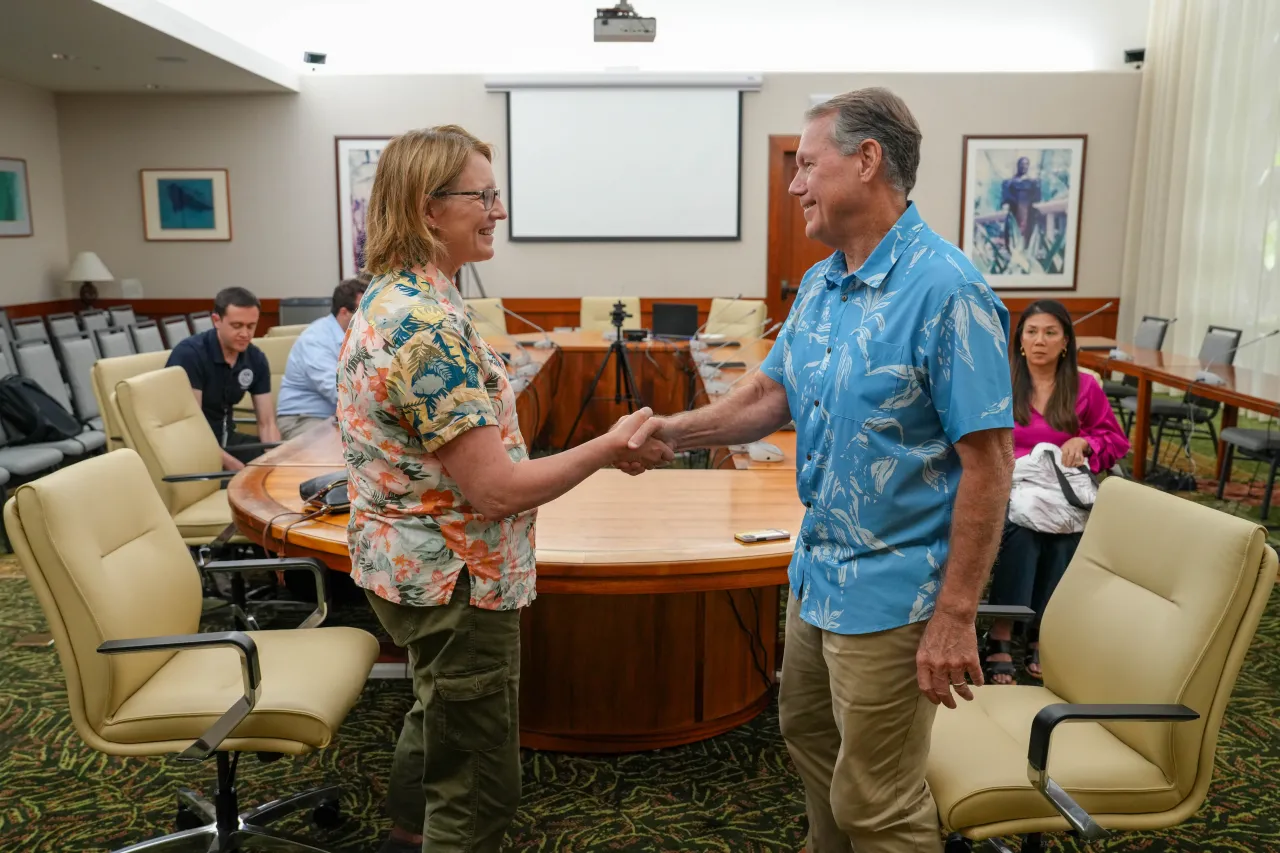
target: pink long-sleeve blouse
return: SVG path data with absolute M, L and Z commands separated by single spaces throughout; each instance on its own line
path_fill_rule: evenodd
M 1085 438 L 1093 452 L 1088 459 L 1091 470 L 1095 473 L 1109 469 L 1129 452 L 1130 444 L 1115 415 L 1101 386 L 1091 374 L 1080 373 L 1076 410 L 1080 429 L 1075 435 L 1055 430 L 1034 407 L 1030 411 L 1030 422 L 1025 426 L 1015 423 L 1014 432 L 1015 459 L 1024 456 L 1040 443 L 1048 442 L 1060 447 L 1071 438 L 1078 436 Z

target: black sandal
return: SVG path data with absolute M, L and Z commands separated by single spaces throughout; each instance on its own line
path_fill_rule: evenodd
M 1029 676 L 1039 681 L 1043 681 L 1043 673 L 1040 662 L 1038 643 L 1033 647 L 1029 643 L 1024 657 L 1023 664 Z M 1030 668 L 1033 664 L 1038 668 L 1035 672 Z
M 1016 683 L 1017 669 L 1012 659 L 1012 641 L 992 639 L 988 634 L 985 644 L 983 670 L 985 684 L 1005 684 L 995 680 L 995 676 L 1006 676 L 1009 680 L 1009 684 Z M 1004 654 L 1011 658 L 1007 661 L 990 661 L 990 657 L 996 654 Z

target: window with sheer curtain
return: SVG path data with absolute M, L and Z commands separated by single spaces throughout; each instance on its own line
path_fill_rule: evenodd
M 1209 323 L 1242 328 L 1244 342 L 1280 326 L 1280 68 L 1280 3 L 1275 0 L 1162 0 L 1151 7 L 1122 279 L 1119 337 L 1127 341 L 1143 313 L 1179 318 L 1169 332 L 1169 350 L 1194 355 Z M 1280 335 L 1238 352 L 1236 365 L 1280 373 Z

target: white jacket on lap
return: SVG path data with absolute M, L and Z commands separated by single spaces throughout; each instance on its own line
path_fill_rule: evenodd
M 1017 525 L 1041 532 L 1062 534 L 1082 532 L 1097 494 L 1097 485 L 1087 468 L 1066 468 L 1062 467 L 1061 448 L 1050 443 L 1040 443 L 1035 446 L 1030 453 L 1016 460 L 1012 481 L 1012 489 L 1008 510 L 1008 520 Z M 1072 505 L 1062 483 L 1063 478 L 1071 492 L 1083 508 Z

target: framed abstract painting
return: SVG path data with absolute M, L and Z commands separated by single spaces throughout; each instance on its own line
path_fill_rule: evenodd
M 149 241 L 228 241 L 232 240 L 228 169 L 145 169 L 140 171 L 143 206 L 145 239 Z
M 0 157 L 0 237 L 30 237 L 33 233 L 27 165 L 25 159 Z
M 340 278 L 345 279 L 357 276 L 364 267 L 365 225 L 369 199 L 380 154 L 390 141 L 390 137 L 336 137 L 335 150 L 338 199 L 338 219 L 340 266 Z
M 1002 290 L 1075 290 L 1087 136 L 1083 135 L 1058 136 L 964 136 L 960 247 L 993 287 Z

